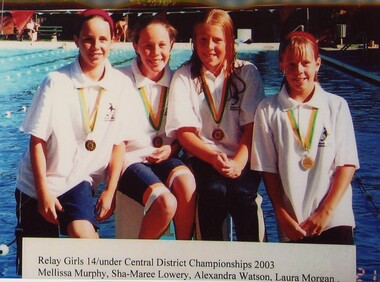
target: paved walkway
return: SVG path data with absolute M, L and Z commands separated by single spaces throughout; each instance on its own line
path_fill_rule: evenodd
M 380 84 L 380 48 L 367 49 L 367 52 L 362 48 L 350 48 L 345 51 L 341 51 L 337 48 L 321 48 L 321 57 L 324 62 L 332 64 L 337 67 L 345 70 L 377 84 Z

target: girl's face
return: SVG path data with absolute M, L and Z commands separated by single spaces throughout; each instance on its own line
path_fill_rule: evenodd
M 162 77 L 165 67 L 169 61 L 170 57 L 170 53 L 174 42 L 170 38 L 169 33 L 163 24 L 155 23 L 149 25 L 140 31 L 139 37 L 139 41 L 137 43 L 133 43 L 134 48 L 136 52 L 140 57 L 139 68 L 142 74 L 150 79 L 154 81 L 158 81 Z
M 226 43 L 225 34 L 221 26 L 209 24 L 200 24 L 195 28 L 196 38 L 194 43 L 197 54 L 201 61 L 204 67 L 205 67 L 215 75 L 219 74 L 223 66 L 224 62 L 226 58 Z
M 80 53 L 80 59 L 79 59 L 81 67 L 84 72 L 89 71 L 99 66 L 103 65 L 105 61 L 109 54 L 112 42 L 110 27 L 108 22 L 98 17 L 94 17 L 84 23 L 82 27 L 79 36 L 80 37 L 74 36 L 74 41 L 79 49 Z
M 315 60 L 314 53 L 310 47 L 305 47 L 303 52 L 296 52 L 300 54 L 295 54 L 289 46 L 282 56 L 280 64 L 281 71 L 285 73 L 285 76 L 288 88 L 289 95 L 293 98 L 297 100 L 297 98 L 302 101 L 306 98 L 313 92 L 315 83 L 315 78 L 320 67 L 321 62 L 320 58 L 316 59 Z

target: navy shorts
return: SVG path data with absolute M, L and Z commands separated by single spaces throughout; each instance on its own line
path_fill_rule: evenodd
M 348 226 L 338 226 L 331 228 L 322 232 L 319 236 L 310 237 L 306 237 L 302 239 L 294 241 L 290 241 L 290 243 L 298 243 L 321 244 L 337 244 L 350 245 L 354 245 L 353 228 L 354 227 Z
M 87 181 L 83 181 L 76 186 L 60 196 L 58 198 L 63 208 L 63 212 L 58 212 L 58 217 L 60 225 L 60 233 L 66 235 L 67 235 L 67 228 L 68 224 L 75 220 L 88 220 L 94 226 L 95 230 L 98 230 L 98 223 L 96 217 L 95 208 L 93 202 L 93 193 L 91 184 Z
M 119 183 L 118 190 L 124 194 L 145 206 L 146 200 L 149 195 L 151 190 L 158 186 L 163 186 L 170 188 L 171 183 L 178 173 L 192 173 L 184 164 L 181 160 L 174 158 L 170 158 L 157 164 L 141 163 L 136 163 L 129 166 L 120 179 Z
M 22 239 L 25 237 L 33 237 L 46 238 L 44 237 L 59 238 L 59 230 L 58 226 L 45 220 L 45 218 L 39 213 L 38 208 L 38 201 L 35 199 L 25 194 L 18 189 L 15 190 L 16 207 L 17 225 L 15 230 L 17 251 L 16 256 L 16 268 L 17 274 L 22 275 Z

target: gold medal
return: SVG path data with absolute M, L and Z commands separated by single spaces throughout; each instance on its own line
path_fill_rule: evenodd
M 94 140 L 87 140 L 85 143 L 85 148 L 89 151 L 94 151 L 96 148 L 96 144 Z
M 213 139 L 217 141 L 221 141 L 224 137 L 224 133 L 223 130 L 219 129 L 215 129 L 212 134 Z
M 152 143 L 155 148 L 159 148 L 163 145 L 163 141 L 161 137 L 156 136 L 156 137 L 153 138 Z
M 302 167 L 307 170 L 311 169 L 314 165 L 314 160 L 308 155 L 306 155 L 302 157 L 301 162 Z

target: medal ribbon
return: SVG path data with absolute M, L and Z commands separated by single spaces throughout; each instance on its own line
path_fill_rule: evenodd
M 213 117 L 214 121 L 218 124 L 220 123 L 223 116 L 225 107 L 227 100 L 227 87 L 228 83 L 227 82 L 227 78 L 225 77 L 223 85 L 221 103 L 220 103 L 218 111 L 216 109 L 215 102 L 212 95 L 210 90 L 206 82 L 203 70 L 202 69 L 201 75 L 202 83 L 204 90 L 206 100 Z
M 91 114 L 89 114 L 86 103 L 86 101 L 84 93 L 84 88 L 79 88 L 79 98 L 81 110 L 83 125 L 83 127 L 86 133 L 87 134 L 93 131 L 97 116 L 100 101 L 102 96 L 104 92 L 104 88 L 101 88 L 97 96 L 94 109 Z
M 314 133 L 316 119 L 318 111 L 318 109 L 317 108 L 313 108 L 311 113 L 310 115 L 308 129 L 307 133 L 304 140 L 302 141 L 300 130 L 295 118 L 294 111 L 290 110 L 287 112 L 289 120 L 292 126 L 293 132 L 297 139 L 307 152 L 308 151 L 309 151 L 311 147 L 312 142 Z
M 148 96 L 144 87 L 139 88 L 138 90 L 140 94 L 140 96 L 143 102 L 145 109 L 149 116 L 149 120 L 153 128 L 157 131 L 161 128 L 161 126 L 163 119 L 165 108 L 169 88 L 167 87 L 162 86 L 160 96 L 159 105 L 156 115 L 153 111 L 153 109 L 148 97 Z

